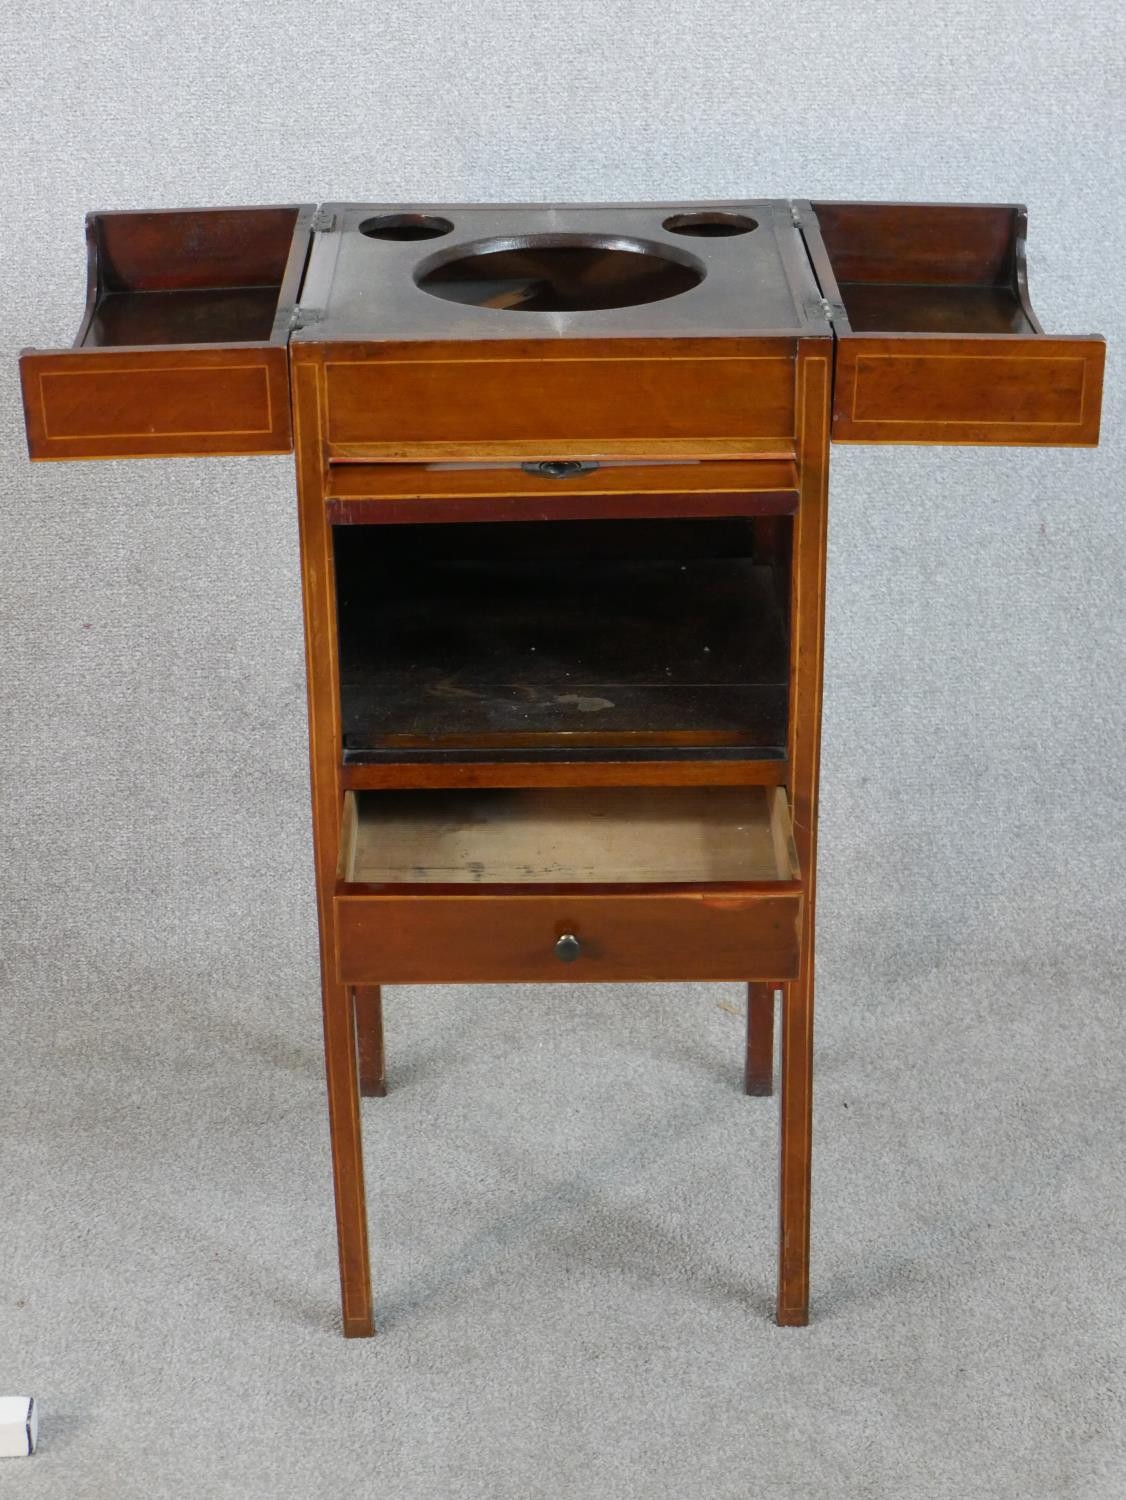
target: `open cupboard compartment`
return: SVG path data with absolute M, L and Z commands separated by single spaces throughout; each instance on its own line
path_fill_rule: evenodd
M 791 516 L 720 516 L 617 520 L 359 525 L 334 527 L 342 745 L 345 766 L 512 761 L 785 760 L 789 683 L 789 561 Z
M 777 980 L 795 977 L 799 961 L 802 888 L 787 796 L 781 787 L 725 787 L 401 790 L 346 793 L 334 899 L 337 975 L 343 983 L 510 981 Z
M 1026 210 L 1019 205 L 969 205 L 802 202 L 797 205 L 799 223 L 837 334 L 832 430 L 834 440 L 914 443 L 1095 445 L 1098 440 L 1105 346 L 1099 336 L 1045 336 L 1029 302 L 1025 259 Z
M 313 205 L 283 205 L 272 207 L 93 213 L 86 220 L 88 282 L 86 311 L 72 349 L 23 352 L 21 368 L 29 450 L 32 459 L 205 455 L 289 452 L 292 446 L 287 346 L 309 245 Z

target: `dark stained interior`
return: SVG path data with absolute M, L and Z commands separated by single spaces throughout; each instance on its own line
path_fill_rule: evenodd
M 475 750 L 495 756 L 572 757 L 586 750 L 600 755 L 780 757 L 786 742 L 787 664 L 786 621 L 779 601 L 787 585 L 775 565 L 757 553 L 753 520 L 558 522 L 336 528 L 335 538 L 340 631 L 341 702 L 345 757 L 349 762 L 461 758 Z
M 1007 286 L 943 285 L 912 285 L 883 282 L 845 282 L 839 288 L 853 332 L 981 333 L 986 334 L 1030 333 L 1035 331 L 1013 290 Z
M 137 292 L 113 292 L 101 295 L 84 339 L 86 346 L 114 346 L 263 341 L 269 339 L 277 307 L 279 288 L 275 286 Z
M 482 249 L 443 263 L 419 276 L 417 284 L 430 294 L 453 302 L 506 311 L 575 311 L 624 307 L 664 300 L 690 290 L 703 280 L 703 271 L 659 253 L 655 248 L 627 242 L 600 243 L 592 236 L 589 243 L 539 243 L 535 239 L 515 248 Z

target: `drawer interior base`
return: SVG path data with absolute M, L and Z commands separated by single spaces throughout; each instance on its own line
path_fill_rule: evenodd
M 199 289 L 137 293 L 108 293 L 99 298 L 81 342 L 83 347 L 101 347 L 252 342 L 269 340 L 278 306 L 279 288 L 275 286 Z
M 780 882 L 799 878 L 785 794 L 781 788 L 751 787 L 518 789 L 482 788 L 350 793 L 346 805 L 341 876 L 346 883 L 373 884 L 691 884 Z
M 1037 332 L 1014 289 L 1006 286 L 950 285 L 914 285 L 889 283 L 841 282 L 840 290 L 852 332 L 872 332 L 1030 334 Z

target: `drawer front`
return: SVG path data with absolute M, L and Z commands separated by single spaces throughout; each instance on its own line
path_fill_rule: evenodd
M 426 356 L 420 350 L 355 361 L 329 354 L 325 362 L 326 427 L 331 454 L 405 459 L 435 457 L 564 457 L 568 455 L 678 457 L 752 455 L 763 444 L 786 447 L 794 433 L 794 362 L 792 350 L 745 354 L 570 356 L 546 355 L 540 350 L 480 358 Z
M 41 460 L 155 456 L 160 457 L 289 452 L 292 447 L 287 355 L 283 346 L 244 345 L 210 349 L 195 348 L 110 350 L 94 349 L 25 354 L 20 361 L 30 457 Z
M 334 902 L 338 977 L 344 983 L 531 982 L 592 982 L 686 980 L 785 980 L 798 972 L 801 890 L 717 889 L 634 893 L 566 893 L 547 890 L 511 893 L 337 895 Z M 555 949 L 565 934 L 578 940 L 578 955 L 566 962 Z
M 424 523 L 490 520 L 618 519 L 697 516 L 791 515 L 797 510 L 799 480 L 796 465 L 791 460 L 721 461 L 698 463 L 629 463 L 573 464 L 573 472 L 558 473 L 559 465 L 528 465 L 530 472 L 516 463 L 464 467 L 411 464 L 350 462 L 330 466 L 326 491 L 328 519 L 334 524 Z
M 865 336 L 845 334 L 837 341 L 832 436 L 836 441 L 1091 446 L 1098 443 L 1105 346 L 1101 340 L 1037 335 L 997 337 Z

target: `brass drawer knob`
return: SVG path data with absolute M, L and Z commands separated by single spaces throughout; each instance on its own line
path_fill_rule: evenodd
M 582 950 L 580 942 L 576 936 L 566 932 L 558 938 L 554 947 L 555 954 L 563 963 L 571 963 L 580 956 Z

